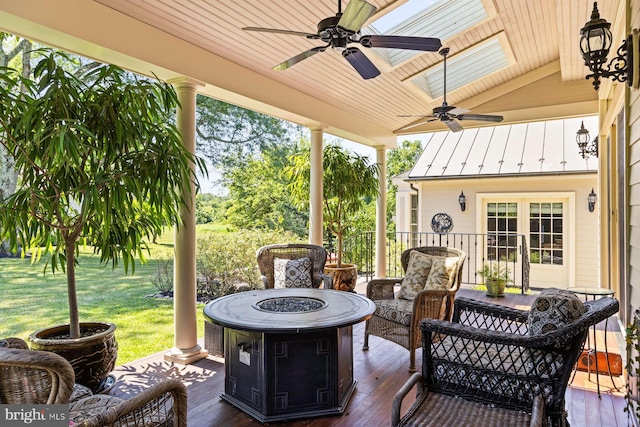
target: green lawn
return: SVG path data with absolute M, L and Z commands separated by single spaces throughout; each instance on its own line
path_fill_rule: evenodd
M 79 316 L 81 321 L 106 321 L 117 324 L 116 337 L 119 345 L 118 364 L 123 364 L 141 357 L 173 347 L 174 341 L 173 318 L 173 304 L 172 300 L 144 297 L 157 291 L 151 280 L 157 268 L 155 258 L 172 256 L 173 233 L 166 233 L 153 248 L 147 264 L 136 263 L 135 275 L 125 275 L 122 263 L 114 270 L 110 266 L 102 267 L 99 262 L 99 255 L 93 255 L 90 247 L 82 251 L 76 272 L 78 291 Z M 25 339 L 35 330 L 57 324 L 68 323 L 68 307 L 65 275 L 61 270 L 52 275 L 50 268 L 44 274 L 45 259 L 32 266 L 30 259 L 0 258 L 0 337 L 17 336 Z M 203 305 L 197 307 L 198 336 L 203 336 Z

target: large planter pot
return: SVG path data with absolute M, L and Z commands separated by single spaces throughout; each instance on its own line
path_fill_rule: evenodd
M 487 279 L 485 281 L 485 285 L 487 289 L 486 293 L 488 296 L 496 298 L 500 297 L 504 297 L 504 293 L 506 284 L 507 283 L 503 280 Z
M 335 263 L 325 264 L 324 273 L 332 277 L 333 289 L 354 292 L 357 280 L 357 268 L 355 264 L 347 264 L 343 263 L 339 269 Z
M 117 356 L 117 344 L 114 333 L 117 325 L 109 323 L 80 323 L 81 337 L 76 339 L 69 338 L 69 325 L 59 325 L 34 332 L 29 337 L 30 345 L 33 350 L 50 351 L 60 355 L 70 362 L 74 370 L 77 383 L 87 386 L 95 392 L 106 388 L 109 373 L 113 370 Z

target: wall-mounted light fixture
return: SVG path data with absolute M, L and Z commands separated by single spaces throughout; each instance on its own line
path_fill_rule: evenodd
M 463 192 L 462 190 L 458 198 L 458 201 L 460 205 L 461 210 L 463 213 L 466 209 L 466 197 Z
M 588 206 L 589 212 L 594 212 L 596 201 L 597 203 L 597 196 L 592 187 L 592 191 L 589 193 L 588 198 Z
M 590 138 L 589 131 L 584 127 L 584 123 L 582 121 L 581 128 L 577 132 L 576 136 L 576 140 L 579 150 L 579 152 L 584 160 L 590 155 L 598 157 L 598 137 L 594 138 L 594 140 L 590 142 Z
M 637 69 L 635 75 L 633 68 L 633 56 L 638 48 L 638 30 L 634 30 L 622 43 L 617 52 L 617 56 L 605 66 L 612 42 L 612 35 L 610 29 L 611 24 L 600 17 L 596 1 L 591 16 L 591 20 L 581 29 L 580 46 L 581 53 L 586 65 L 592 73 L 586 76 L 587 79 L 594 78 L 593 87 L 598 91 L 600 84 L 600 78 L 610 78 L 615 81 L 622 82 L 626 81 L 628 85 L 634 88 L 638 87 Z

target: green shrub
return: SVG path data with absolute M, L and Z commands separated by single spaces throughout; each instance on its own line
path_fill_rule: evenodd
M 153 284 L 158 290 L 158 291 L 164 295 L 170 294 L 173 290 L 174 285 L 173 278 L 173 269 L 174 263 L 173 259 L 163 257 L 157 260 L 157 270 L 154 276 L 151 280 Z
M 198 294 L 202 301 L 213 299 L 242 290 L 262 287 L 256 261 L 256 252 L 261 246 L 278 243 L 293 243 L 300 242 L 300 238 L 289 232 L 282 232 L 258 230 L 243 230 L 226 234 L 214 233 L 204 233 L 197 237 L 196 256 L 197 282 Z

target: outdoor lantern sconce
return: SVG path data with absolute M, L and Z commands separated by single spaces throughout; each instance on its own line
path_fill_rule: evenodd
M 638 30 L 634 29 L 621 44 L 617 51 L 617 56 L 605 66 L 612 42 L 612 35 L 610 29 L 611 24 L 600 17 L 596 1 L 591 16 L 591 20 L 581 29 L 580 46 L 581 53 L 586 65 L 592 73 L 586 76 L 587 79 L 594 78 L 593 85 L 596 91 L 600 88 L 600 78 L 610 78 L 615 81 L 625 82 L 634 89 L 638 88 L 638 71 L 633 69 L 633 57 L 638 47 Z
M 466 209 L 466 197 L 463 192 L 462 190 L 461 193 L 458 198 L 458 201 L 460 205 L 461 210 L 463 213 Z
M 592 187 L 592 191 L 589 193 L 588 198 L 588 206 L 589 212 L 594 212 L 595 206 L 597 200 L 597 196 Z
M 584 127 L 584 123 L 582 121 L 581 128 L 577 132 L 576 137 L 576 141 L 581 155 L 584 160 L 590 155 L 598 157 L 598 137 L 594 138 L 594 140 L 590 142 L 590 138 L 589 131 Z

